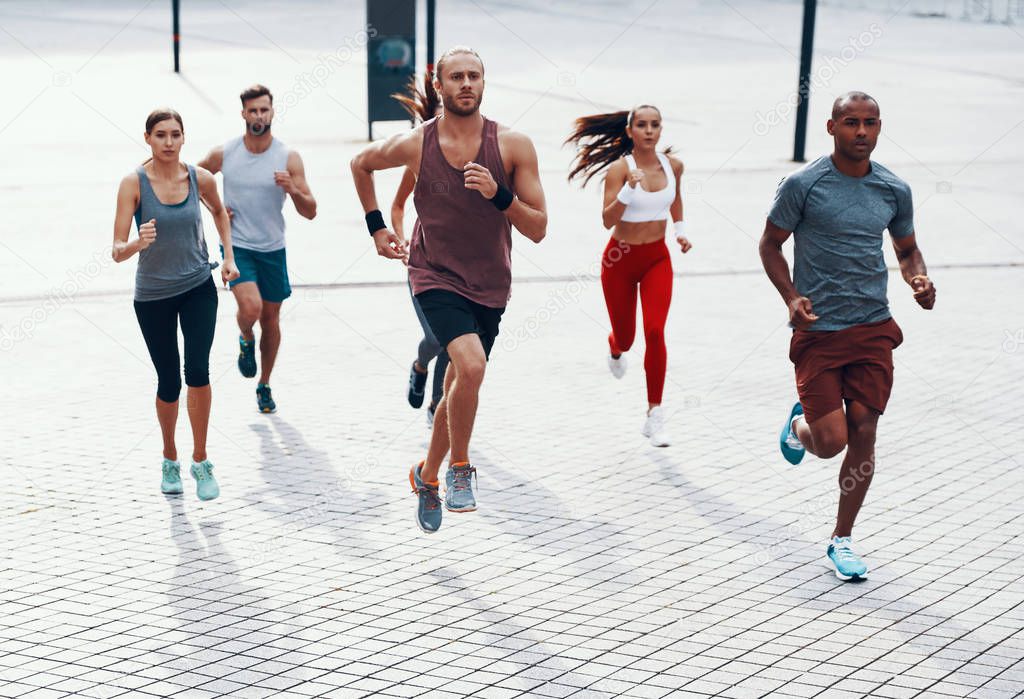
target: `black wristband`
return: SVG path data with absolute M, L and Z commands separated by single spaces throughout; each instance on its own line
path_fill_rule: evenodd
M 374 210 L 365 214 L 365 219 L 369 233 L 372 236 L 378 231 L 387 227 L 385 223 L 384 219 L 380 210 Z
M 505 211 L 513 203 L 514 197 L 513 193 L 507 188 L 501 184 L 497 184 L 497 191 L 493 198 L 490 200 L 498 210 Z

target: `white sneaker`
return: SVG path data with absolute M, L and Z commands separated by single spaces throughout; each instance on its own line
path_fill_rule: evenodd
M 608 365 L 611 372 L 616 379 L 621 379 L 626 372 L 627 364 L 626 355 L 622 354 L 617 358 L 616 358 L 609 354 L 608 357 Z
M 664 411 L 661 406 L 656 406 L 650 411 L 642 431 L 643 435 L 649 439 L 652 446 L 661 447 L 665 447 L 669 445 L 670 441 L 666 432 L 666 420 Z

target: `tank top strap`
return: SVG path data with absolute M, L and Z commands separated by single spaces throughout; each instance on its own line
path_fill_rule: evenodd
M 140 189 L 140 204 L 144 193 L 151 194 L 153 190 L 147 174 L 146 175 L 144 163 L 136 168 L 136 173 L 138 177 Z
M 422 160 L 429 154 L 433 154 L 435 150 L 440 151 L 437 130 L 437 116 L 424 123 L 422 152 Z
M 671 187 L 675 177 L 670 161 L 667 155 L 663 153 L 657 153 L 657 156 L 668 179 L 668 183 Z
M 186 164 L 190 182 L 189 194 L 189 198 L 195 197 L 197 200 L 199 197 L 197 176 L 195 168 L 193 165 Z
M 637 169 L 635 159 L 632 153 L 629 153 L 624 156 L 629 170 L 633 170 Z

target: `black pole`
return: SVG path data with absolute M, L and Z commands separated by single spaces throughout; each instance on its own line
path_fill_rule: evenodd
M 174 64 L 174 72 L 179 74 L 180 70 L 179 56 L 180 52 L 180 0 L 172 0 L 173 28 L 173 42 Z
M 427 33 L 426 41 L 427 43 L 426 54 L 427 71 L 432 74 L 434 70 L 435 48 L 435 20 L 436 0 L 427 0 L 426 34 Z
M 803 28 L 798 91 L 797 115 L 793 161 L 798 162 L 805 162 L 805 149 L 810 89 L 810 75 L 812 59 L 816 5 L 817 0 L 804 0 Z

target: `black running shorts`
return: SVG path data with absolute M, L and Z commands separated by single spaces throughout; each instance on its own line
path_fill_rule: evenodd
M 505 309 L 488 307 L 470 300 L 452 291 L 440 289 L 430 289 L 415 296 L 430 327 L 442 347 L 446 348 L 451 341 L 458 337 L 469 334 L 477 334 L 480 338 L 485 354 L 488 358 L 499 330 L 500 319 Z

